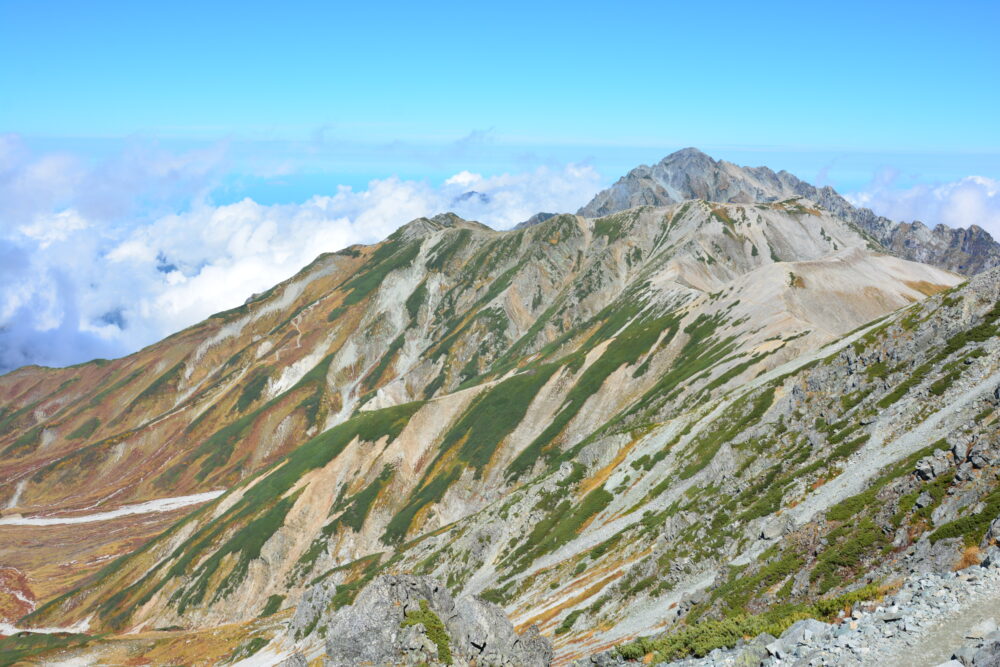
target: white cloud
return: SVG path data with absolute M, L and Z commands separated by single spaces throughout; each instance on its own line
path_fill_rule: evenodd
M 943 224 L 953 227 L 966 227 L 976 225 L 984 229 L 996 238 L 1000 238 L 1000 181 L 980 176 L 970 176 L 954 182 L 934 185 L 921 185 L 904 189 L 894 187 L 896 173 L 888 172 L 878 176 L 867 190 L 845 196 L 854 204 L 870 208 L 877 213 L 894 220 L 907 221 L 919 220 L 932 227 L 937 224 Z
M 72 209 L 67 209 L 49 216 L 39 216 L 33 223 L 19 227 L 20 233 L 39 242 L 41 248 L 45 248 L 53 242 L 64 240 L 73 232 L 87 228 L 89 224 L 78 212 Z
M 466 170 L 464 170 L 444 181 L 446 185 L 457 185 L 463 187 L 468 187 L 482 180 L 482 176 L 478 174 L 472 173 Z
M 0 143 L 0 234 L 19 226 L 30 225 L 70 208 L 89 221 L 99 221 L 102 225 L 129 224 L 134 216 L 176 210 L 194 200 L 205 197 L 218 182 L 226 165 L 226 144 L 220 143 L 204 149 L 175 153 L 161 149 L 153 142 L 134 140 L 121 151 L 100 161 L 86 160 L 69 152 L 35 155 L 18 134 L 1 134 Z
M 572 165 L 559 169 L 542 167 L 530 172 L 489 176 L 460 172 L 437 187 L 426 182 L 391 178 L 374 180 L 363 191 L 341 186 L 333 194 L 316 196 L 298 204 L 262 205 L 250 199 L 217 207 L 206 198 L 226 158 L 222 149 L 175 155 L 141 147 L 94 166 L 69 155 L 32 155 L 16 137 L 0 136 L 0 244 L 0 373 L 26 363 L 61 365 L 101 356 L 126 354 L 217 312 L 241 304 L 250 294 L 264 290 L 295 273 L 322 252 L 380 240 L 412 218 L 448 211 L 503 229 L 542 211 L 572 211 L 587 201 L 601 185 L 599 175 L 591 167 Z

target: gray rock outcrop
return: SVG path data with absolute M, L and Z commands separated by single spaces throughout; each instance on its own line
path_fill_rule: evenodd
M 375 579 L 360 592 L 352 605 L 343 607 L 312 624 L 326 632 L 326 663 L 332 667 L 345 667 L 363 664 L 377 666 L 429 664 L 492 666 L 545 667 L 550 664 L 553 654 L 550 640 L 540 635 L 534 626 L 519 635 L 500 607 L 474 596 L 453 597 L 444 585 L 428 577 L 405 575 L 385 575 Z M 314 593 L 309 599 L 314 601 L 323 596 Z

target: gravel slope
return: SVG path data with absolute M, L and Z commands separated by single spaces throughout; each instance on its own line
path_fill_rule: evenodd
M 795 624 L 779 638 L 761 635 L 745 645 L 727 651 L 716 650 L 704 658 L 659 664 L 663 667 L 700 667 L 792 665 L 796 667 L 831 665 L 858 667 L 882 666 L 935 667 L 946 662 L 971 640 L 966 636 L 979 624 L 1000 618 L 1000 550 L 991 547 L 991 556 L 987 561 L 987 567 L 973 566 L 961 571 L 942 574 L 914 574 L 907 578 L 899 591 L 881 601 L 855 605 L 850 616 L 829 625 L 809 620 Z

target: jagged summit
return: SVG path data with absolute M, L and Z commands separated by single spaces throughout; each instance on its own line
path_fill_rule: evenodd
M 807 190 L 804 183 L 785 171 L 776 173 L 767 167 L 747 168 L 724 161 L 718 161 L 696 148 L 690 147 L 672 153 L 653 166 L 642 165 L 632 170 L 610 188 L 596 195 L 592 201 L 580 209 L 579 214 L 589 217 L 598 217 L 640 205 L 662 206 L 691 199 L 703 199 L 708 201 L 736 203 L 771 202 L 798 196 L 806 196 L 819 203 L 818 190 Z
M 577 213 L 586 217 L 599 217 L 642 205 L 663 206 L 691 199 L 735 203 L 774 202 L 796 197 L 804 197 L 844 220 L 856 225 L 891 253 L 904 258 L 931 264 L 967 275 L 972 275 L 1000 265 L 1000 246 L 987 232 L 976 226 L 965 229 L 940 225 L 930 228 L 920 222 L 899 223 L 877 215 L 869 209 L 855 207 L 829 186 L 818 188 L 783 170 L 776 172 L 767 167 L 746 167 L 713 158 L 696 148 L 685 148 L 669 155 L 653 166 L 642 165 L 632 170 L 609 188 L 598 194 Z
M 712 161 L 711 157 L 696 147 L 688 147 L 678 150 L 663 159 L 667 160 L 671 158 L 680 159 L 706 159 Z

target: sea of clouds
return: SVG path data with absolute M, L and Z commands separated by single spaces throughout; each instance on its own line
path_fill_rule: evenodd
M 592 167 L 572 164 L 488 177 L 462 170 L 438 185 L 393 177 L 372 181 L 362 190 L 341 186 L 297 204 L 262 205 L 250 199 L 224 205 L 213 205 L 210 195 L 229 169 L 224 146 L 179 154 L 139 145 L 97 162 L 69 153 L 33 152 L 18 135 L 0 135 L 0 374 L 25 364 L 66 365 L 97 357 L 114 357 L 129 353 L 217 312 L 243 303 L 247 297 L 289 277 L 320 254 L 354 244 L 376 242 L 410 220 L 447 211 L 505 229 L 540 211 L 575 211 L 601 187 L 601 177 Z
M 31 150 L 18 134 L 0 135 L 0 374 L 28 363 L 55 366 L 130 353 L 217 312 L 243 303 L 247 297 L 291 276 L 321 253 L 380 240 L 411 219 L 449 211 L 503 230 L 541 211 L 574 212 L 606 183 L 593 167 L 575 164 L 488 176 L 462 171 L 438 184 L 392 177 L 371 181 L 363 190 L 341 186 L 297 204 L 263 205 L 248 199 L 225 205 L 214 205 L 211 196 L 232 168 L 225 144 L 187 152 L 170 152 L 142 142 L 96 161 L 72 153 Z M 961 226 L 977 224 L 1000 236 L 1000 182 L 982 177 L 905 189 L 894 187 L 892 173 L 884 174 L 849 199 L 891 218 Z

